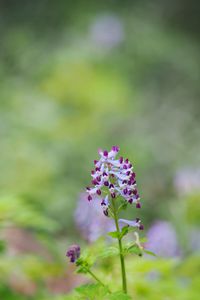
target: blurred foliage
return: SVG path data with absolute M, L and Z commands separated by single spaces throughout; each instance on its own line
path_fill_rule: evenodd
M 0 287 L 0 299 L 54 299 L 62 300 L 71 298 L 53 295 L 46 288 L 44 283 L 47 278 L 65 272 L 64 254 L 67 245 L 81 237 L 74 225 L 74 211 L 77 199 L 88 181 L 92 162 L 99 147 L 107 148 L 118 143 L 122 152 L 135 162 L 139 188 L 143 201 L 143 207 L 138 216 L 142 218 L 147 229 L 156 218 L 172 221 L 177 231 L 185 260 L 180 262 L 160 260 L 129 260 L 129 268 L 131 292 L 135 299 L 179 299 L 196 300 L 199 294 L 199 281 L 197 271 L 199 259 L 188 246 L 189 229 L 199 225 L 199 191 L 183 196 L 174 187 L 174 178 L 176 171 L 188 165 L 192 168 L 200 166 L 199 150 L 200 146 L 199 130 L 200 122 L 200 87 L 199 83 L 200 73 L 199 4 L 195 1 L 128 1 L 80 1 L 76 2 L 45 0 L 28 1 L 22 0 L 17 2 L 0 0 L 0 30 L 1 36 L 0 59 L 0 145 L 1 149 L 0 170 L 0 276 L 2 280 Z M 32 234 L 34 238 L 42 244 L 53 259 L 48 259 L 33 251 L 26 253 L 19 253 L 12 249 L 5 237 L 5 231 L 7 227 L 20 228 Z M 105 17 L 116 19 L 121 28 L 121 39 L 118 44 L 110 44 L 102 43 L 102 35 L 94 30 L 97 23 L 105 22 Z M 19 274 L 37 283 L 38 289 L 35 296 L 18 291 L 9 283 L 13 273 Z M 158 269 L 159 276 L 150 281 L 143 275 Z M 66 284 L 69 290 L 73 285 L 67 277 Z M 119 270 L 115 269 L 113 276 L 117 278 Z M 112 278 L 104 274 L 108 280 Z M 111 30 L 110 37 L 114 35 Z
M 170 260 L 159 259 L 159 258 L 150 260 L 146 258 L 134 259 L 132 256 L 127 263 L 128 275 L 129 273 L 128 279 L 129 293 L 132 298 L 130 299 L 154 299 L 158 300 L 167 298 L 172 299 L 185 299 L 197 300 L 199 296 L 199 272 L 200 256 L 192 256 L 184 261 L 172 259 Z M 103 266 L 99 266 L 98 272 L 101 272 L 101 277 L 105 279 L 103 280 L 111 286 L 112 292 L 119 288 L 121 283 L 120 272 L 117 261 L 109 258 L 109 264 L 111 267 L 112 273 L 108 275 L 107 268 L 103 269 Z M 82 299 L 82 296 L 74 292 L 73 292 L 72 296 L 64 297 L 60 299 Z M 83 290 L 77 289 L 78 292 L 83 291 L 87 294 L 91 292 L 84 287 Z M 96 294 L 97 298 L 91 295 L 91 299 L 98 299 L 98 291 L 96 288 Z M 108 295 L 104 297 L 101 294 L 100 299 L 110 299 Z M 111 281 L 114 275 L 115 282 Z M 115 299 L 124 299 L 119 297 Z

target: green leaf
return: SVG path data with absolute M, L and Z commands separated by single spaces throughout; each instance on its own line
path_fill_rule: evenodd
M 114 232 L 110 232 L 107 234 L 113 238 L 117 238 L 116 239 L 120 238 L 120 232 L 116 231 L 112 231 Z
M 142 237 L 141 239 L 140 237 L 140 243 L 146 243 L 148 241 L 146 237 Z
M 118 211 L 119 213 L 121 210 L 125 210 L 127 208 L 128 202 L 126 201 L 127 202 L 123 201 L 121 205 L 119 206 Z
M 121 231 L 120 234 L 120 238 L 123 238 L 129 231 L 129 226 L 124 226 Z
M 123 252 L 125 253 L 123 254 L 130 254 L 128 253 L 132 254 L 135 254 L 139 256 L 142 256 L 143 254 L 143 253 L 142 249 L 137 246 L 139 245 L 134 244 L 130 246 L 124 248 Z
M 91 266 L 87 260 L 83 259 L 80 257 L 76 262 L 76 266 L 78 267 L 76 271 L 78 273 L 82 273 L 86 274 L 88 271 L 88 270 Z
M 81 266 L 76 269 L 76 273 L 88 274 L 87 273 L 88 271 L 85 267 Z
M 99 284 L 86 284 L 76 288 L 75 290 L 82 296 L 84 296 L 83 300 L 84 299 L 99 299 L 99 300 L 104 298 L 105 295 L 108 294 L 108 288 L 103 286 Z
M 155 256 L 157 256 L 154 252 L 144 249 L 143 251 L 147 254 L 153 256 L 157 257 Z

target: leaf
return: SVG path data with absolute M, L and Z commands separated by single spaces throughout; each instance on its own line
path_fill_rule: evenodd
M 110 232 L 107 234 L 113 238 L 121 239 L 129 232 L 129 228 L 131 227 L 128 226 L 124 226 L 120 232 L 116 231 L 112 232 Z
M 128 295 L 122 292 L 116 292 L 111 294 L 106 298 L 109 300 L 131 300 L 131 297 Z
M 142 249 L 137 246 L 139 245 L 134 244 L 128 247 L 125 247 L 123 252 L 125 253 L 123 254 L 130 254 L 128 253 L 132 254 L 135 254 L 139 256 L 142 256 L 143 254 L 143 253 Z
M 87 273 L 88 271 L 85 267 L 81 266 L 76 269 L 76 273 L 88 274 Z
M 147 254 L 155 257 L 157 256 L 154 252 L 144 249 L 143 251 Z
M 88 270 L 91 266 L 87 260 L 82 259 L 82 257 L 80 257 L 76 262 L 76 266 L 78 267 L 76 271 L 78 273 L 82 273 L 86 274 L 88 271 Z
M 121 205 L 119 206 L 118 211 L 119 213 L 121 210 L 125 210 L 127 208 L 128 202 L 127 201 L 123 201 Z
M 146 243 L 148 241 L 146 237 L 142 237 L 141 239 L 140 237 L 140 243 Z
M 103 286 L 99 284 L 86 284 L 81 286 L 75 289 L 80 295 L 84 296 L 84 300 L 86 296 L 87 298 L 85 299 L 103 299 L 103 298 L 107 293 L 108 295 L 108 288 Z
M 115 256 L 119 254 L 119 249 L 116 247 L 109 247 L 105 249 L 104 249 L 99 256 L 99 257 L 104 258 L 111 257 Z
M 113 238 L 114 238 L 118 239 L 120 236 L 120 232 L 116 231 L 112 231 L 114 232 L 109 232 L 108 235 L 112 237 Z
M 124 226 L 121 231 L 120 234 L 120 239 L 124 237 L 129 231 L 129 226 Z

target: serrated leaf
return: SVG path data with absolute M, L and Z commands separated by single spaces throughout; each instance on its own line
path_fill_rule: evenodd
M 144 249 L 143 251 L 147 254 L 153 256 L 155 256 L 156 258 L 156 254 L 154 252 Z
M 107 234 L 113 238 L 117 238 L 117 240 L 120 236 L 120 233 L 117 231 L 112 231 L 114 232 L 110 232 Z

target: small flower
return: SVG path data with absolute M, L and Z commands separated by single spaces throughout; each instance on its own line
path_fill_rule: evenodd
M 78 245 L 71 245 L 68 250 L 66 254 L 66 256 L 70 258 L 70 262 L 74 263 L 80 256 L 80 246 Z
M 129 220 L 123 219 L 119 219 L 119 223 L 123 223 L 129 226 L 133 227 L 137 227 L 141 230 L 145 229 L 144 228 L 143 224 L 141 224 L 141 220 L 138 218 L 134 219 L 136 220 Z

